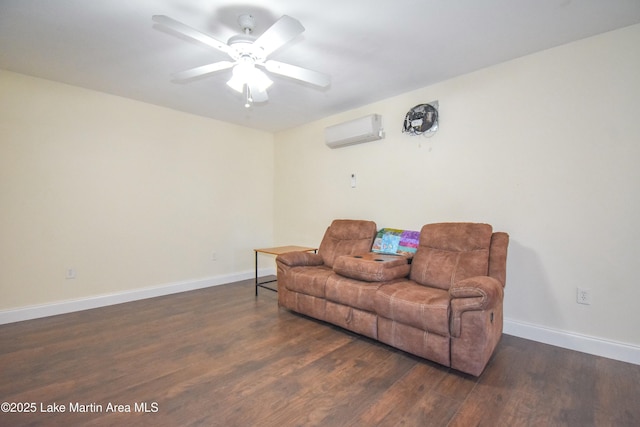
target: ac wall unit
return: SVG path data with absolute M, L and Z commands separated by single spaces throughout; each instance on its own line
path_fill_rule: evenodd
M 384 133 L 382 129 L 382 120 L 381 115 L 373 114 L 354 120 L 325 128 L 325 144 L 331 148 L 335 148 L 378 140 L 384 138 Z

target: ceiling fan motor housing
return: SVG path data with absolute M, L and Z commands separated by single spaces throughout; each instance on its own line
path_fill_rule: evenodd
M 263 49 L 254 45 L 256 38 L 253 36 L 246 34 L 234 35 L 228 41 L 229 46 L 234 47 L 228 54 L 236 61 L 242 58 L 250 57 L 253 62 L 263 62 L 266 58 Z

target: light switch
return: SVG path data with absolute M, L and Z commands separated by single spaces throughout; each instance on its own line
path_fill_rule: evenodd
M 356 175 L 357 174 L 353 173 L 351 175 L 351 188 L 356 188 Z

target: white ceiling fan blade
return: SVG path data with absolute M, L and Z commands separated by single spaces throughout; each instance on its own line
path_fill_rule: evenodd
M 269 28 L 254 42 L 254 46 L 262 48 L 267 56 L 300 34 L 305 30 L 301 23 L 297 20 L 286 15 L 284 15 Z
M 155 22 L 172 30 L 216 49 L 229 54 L 232 50 L 228 45 L 212 37 L 167 16 L 163 15 L 155 15 L 151 18 Z
M 233 67 L 234 62 L 228 61 L 222 61 L 218 62 L 214 62 L 213 64 L 209 64 L 172 74 L 173 80 L 189 80 L 194 79 L 197 77 L 203 77 L 207 75 Z
M 213 63 L 172 74 L 173 79 L 176 80 L 181 81 L 193 79 L 198 77 L 202 77 L 206 75 L 230 68 L 234 65 L 234 62 L 228 61 L 222 61 Z
M 315 85 L 321 87 L 327 87 L 331 81 L 330 76 L 325 74 L 300 67 L 272 60 L 268 60 L 263 64 L 268 71 Z

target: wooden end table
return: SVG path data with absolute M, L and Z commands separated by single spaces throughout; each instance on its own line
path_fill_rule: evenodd
M 254 249 L 255 255 L 255 295 L 258 296 L 258 286 L 272 291 L 277 292 L 277 289 L 265 286 L 264 285 L 268 283 L 276 282 L 278 280 L 270 280 L 262 282 L 258 282 L 258 254 L 260 253 L 272 255 L 276 256 L 284 253 L 300 251 L 305 252 L 312 252 L 317 253 L 318 248 L 300 246 L 291 245 L 287 246 L 283 246 L 267 248 Z

